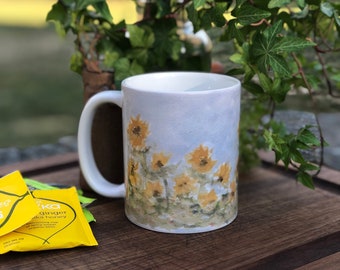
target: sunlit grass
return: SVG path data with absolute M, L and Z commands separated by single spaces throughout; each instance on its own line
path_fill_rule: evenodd
M 45 19 L 48 12 L 51 8 L 53 4 L 58 1 L 56 0 L 1 0 L 0 17 L 0 25 L 25 26 L 29 26 L 40 27 L 45 25 Z M 135 3 L 131 0 L 107 0 L 110 7 L 110 10 L 113 16 L 114 22 L 118 22 L 124 19 L 129 23 L 135 22 L 137 18 L 137 14 L 135 8 Z

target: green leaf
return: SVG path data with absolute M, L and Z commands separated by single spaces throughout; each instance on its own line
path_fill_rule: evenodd
M 327 16 L 330 17 L 332 17 L 334 13 L 334 8 L 331 3 L 327 2 L 323 2 L 322 4 L 321 2 L 320 8 L 321 12 Z
M 154 32 L 155 40 L 154 47 L 154 51 L 155 55 L 158 65 L 163 66 L 166 61 L 169 57 L 173 60 L 177 60 L 180 58 L 180 54 L 182 43 L 179 39 L 179 37 L 177 34 L 177 25 L 175 20 L 165 19 L 156 20 L 155 24 L 152 28 Z
M 266 142 L 268 146 L 268 150 L 272 150 L 277 149 L 277 146 L 275 140 L 273 139 L 273 135 L 272 131 L 268 130 L 264 130 L 264 134 L 263 135 Z
M 226 40 L 230 40 L 235 38 L 239 44 L 243 44 L 245 40 L 245 36 L 242 31 L 242 30 L 238 28 L 236 24 L 238 20 L 234 19 L 233 19 L 228 22 L 228 26 L 224 34 L 221 38 L 222 41 Z
M 153 44 L 155 40 L 154 34 L 150 28 L 137 26 L 138 25 L 127 25 L 127 29 L 130 35 L 130 40 L 132 47 L 150 48 Z
M 130 69 L 130 72 L 131 76 L 140 74 L 144 73 L 144 68 L 140 65 L 139 65 L 137 61 L 132 61 Z
M 200 23 L 199 17 L 198 15 L 198 11 L 195 9 L 193 4 L 189 4 L 188 6 L 187 4 L 186 10 L 188 17 L 188 18 L 193 24 L 195 32 L 201 28 Z
M 242 85 L 247 91 L 256 96 L 261 95 L 265 94 L 264 93 L 263 88 L 257 84 L 251 81 L 249 81 L 242 84 Z
M 259 81 L 261 85 L 266 92 L 270 92 L 272 91 L 272 87 L 273 85 L 272 81 L 268 76 L 263 73 L 259 73 L 258 75 L 259 79 Z
M 233 76 L 241 75 L 245 73 L 245 70 L 243 69 L 234 68 L 229 70 L 226 72 L 226 75 Z
M 305 161 L 305 160 L 301 153 L 301 152 L 294 148 L 291 148 L 290 151 L 290 158 L 294 161 L 301 164 L 306 162 Z
M 295 37 L 283 37 L 278 40 L 270 50 L 274 53 L 291 52 L 296 52 L 305 48 L 314 46 L 316 45 L 315 43 L 308 40 L 303 39 Z
M 314 186 L 314 185 L 312 177 L 307 173 L 303 171 L 299 171 L 297 175 L 297 178 L 298 182 L 302 183 L 305 186 L 312 189 L 316 188 Z
M 58 189 L 57 187 L 44 183 L 41 182 L 36 180 L 25 178 L 24 177 L 25 184 L 34 189 L 41 190 L 54 190 Z
M 315 171 L 320 169 L 320 167 L 316 165 L 309 163 L 306 163 L 302 164 L 299 168 L 303 171 Z
M 278 39 L 277 35 L 281 32 L 282 28 L 282 21 L 279 21 L 272 26 L 267 28 L 263 33 L 259 33 L 254 37 L 254 41 L 252 47 L 252 52 L 255 57 L 259 56 L 261 57 L 265 57 L 264 61 L 266 66 L 268 63 L 268 59 L 267 59 L 270 54 L 273 54 L 272 49 L 275 45 Z
M 229 57 L 230 61 L 234 62 L 232 63 L 243 64 L 244 62 L 243 55 L 239 53 L 235 53 L 233 54 Z
M 138 64 L 136 60 L 132 61 L 131 61 L 127 58 L 121 58 L 116 61 L 114 66 L 115 70 L 115 82 L 118 88 L 119 86 L 120 88 L 121 81 L 130 76 L 140 74 L 144 72 L 144 68 L 140 65 Z
M 197 9 L 205 5 L 205 4 L 207 0 L 193 0 L 195 10 L 196 9 Z
M 109 9 L 108 4 L 107 5 L 106 1 L 102 1 L 104 2 L 94 3 L 93 6 L 98 13 L 106 20 L 110 22 L 113 20 L 112 16 Z
M 296 0 L 297 4 L 299 8 L 304 9 L 306 5 L 305 0 Z
M 254 23 L 258 22 L 263 19 L 271 16 L 271 12 L 257 8 L 249 4 L 243 4 L 242 6 L 233 10 L 232 15 L 237 18 L 237 22 L 245 26 Z
M 286 5 L 292 2 L 290 1 L 292 0 L 270 0 L 268 4 L 268 8 L 272 9 L 273 8 L 281 8 L 281 7 Z
M 120 81 L 124 80 L 126 78 L 131 74 L 129 73 L 130 67 L 130 61 L 129 59 L 124 57 L 117 60 L 114 65 L 115 71 L 115 80 Z
M 120 55 L 117 51 L 111 51 L 113 52 L 106 51 L 105 54 L 104 61 L 104 65 L 107 67 L 113 67 L 116 61 L 119 59 Z
M 96 220 L 92 213 L 86 208 L 82 208 L 83 213 L 88 223 L 92 222 L 96 222 Z
M 127 57 L 132 60 L 134 59 L 138 61 L 140 63 L 144 65 L 147 65 L 148 60 L 150 55 L 151 55 L 147 48 L 135 48 L 127 52 Z
M 320 141 L 314 134 L 314 133 L 309 130 L 310 126 L 307 126 L 299 130 L 297 137 L 298 140 L 306 144 L 306 145 L 313 146 L 319 146 L 321 145 Z
M 79 74 L 81 74 L 83 65 L 83 58 L 82 54 L 78 51 L 76 51 L 76 52 L 72 54 L 70 61 L 70 69 L 75 72 Z
M 274 73 L 275 71 L 278 75 L 279 73 L 281 77 L 289 77 L 291 74 L 289 67 L 287 63 L 283 57 L 279 55 L 269 54 L 267 58 L 268 61 L 266 63 L 273 69 Z
M 210 26 L 211 26 L 212 22 L 216 27 L 222 27 L 226 24 L 226 20 L 224 16 L 224 14 L 227 8 L 227 3 L 215 3 L 215 5 L 208 9 L 205 16 L 206 16 L 209 22 Z
M 275 77 L 273 84 L 271 95 L 274 100 L 278 103 L 282 103 L 285 99 L 287 94 L 291 88 L 291 84 L 286 81 L 284 81 L 277 77 Z
M 274 24 L 263 31 L 263 35 L 265 38 L 266 42 L 266 46 L 268 49 L 274 47 L 275 43 L 276 44 L 278 37 L 278 36 L 281 32 L 283 28 L 283 22 L 280 20 Z
M 335 23 L 336 21 L 337 26 L 339 26 L 340 28 L 340 15 L 339 17 L 338 11 L 335 10 L 334 13 Z
M 67 18 L 67 10 L 61 2 L 57 2 L 57 3 L 53 5 L 51 10 L 48 13 L 46 17 L 46 21 L 57 21 L 63 24 L 64 23 L 66 18 Z

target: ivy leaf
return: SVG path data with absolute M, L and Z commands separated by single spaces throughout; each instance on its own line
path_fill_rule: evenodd
M 282 103 L 285 99 L 287 94 L 291 88 L 291 86 L 288 82 L 277 77 L 275 77 L 272 88 L 273 87 L 271 95 L 275 102 L 276 101 L 278 103 Z
M 235 17 L 237 18 L 237 22 L 244 26 L 252 24 L 270 16 L 272 14 L 268 11 L 257 8 L 249 4 L 243 4 L 242 6 L 234 9 L 231 14 Z
M 296 0 L 297 4 L 299 8 L 304 9 L 306 5 L 305 0 Z
M 143 73 L 144 71 L 143 67 L 136 62 L 138 61 L 135 60 L 131 62 L 128 58 L 121 58 L 116 61 L 114 66 L 115 70 L 115 82 L 118 89 L 120 88 L 120 85 L 123 80 L 128 77 L 131 76 Z
M 119 59 L 120 55 L 117 51 L 107 51 L 105 52 L 104 65 L 108 67 L 113 67 L 116 61 Z
M 148 49 L 144 48 L 134 48 L 128 52 L 127 53 L 127 57 L 132 60 L 133 59 L 137 60 L 140 64 L 147 65 L 147 64 L 149 57 L 150 53 L 149 55 Z
M 46 21 L 57 21 L 63 24 L 64 24 L 65 20 L 67 17 L 67 10 L 64 5 L 60 2 L 59 1 L 53 5 L 51 10 L 48 13 L 46 17 Z
M 267 48 L 271 48 L 274 47 L 278 39 L 278 36 L 281 32 L 283 28 L 283 24 L 281 20 L 280 20 L 274 24 L 270 27 L 268 27 L 264 32 L 263 30 L 263 35 L 266 41 L 266 46 Z
M 235 38 L 239 44 L 243 44 L 245 40 L 245 36 L 241 30 L 236 26 L 237 20 L 235 19 L 233 19 L 228 22 L 228 26 L 224 34 L 221 38 L 222 41 L 226 41 Z
M 164 62 L 169 57 L 174 60 L 178 60 L 180 56 L 180 52 L 182 44 L 177 34 L 177 25 L 175 20 L 165 19 L 160 19 L 155 22 L 155 26 L 153 28 L 155 39 L 154 50 L 158 64 L 163 66 Z
M 240 64 L 244 64 L 244 59 L 242 54 L 238 53 L 236 53 L 232 54 L 229 58 L 231 62 L 232 61 L 234 63 Z
M 312 126 L 307 126 L 301 129 L 300 129 L 297 135 L 297 139 L 305 144 L 309 146 L 320 146 L 321 144 L 319 140 L 315 135 L 313 135 L 315 134 L 308 129 Z
M 193 2 L 194 4 L 194 8 L 197 9 L 205 5 L 205 4 L 207 0 L 195 0 Z
M 208 28 L 212 26 L 212 22 L 215 26 L 219 27 L 223 27 L 225 25 L 226 21 L 224 14 L 227 8 L 227 3 L 215 3 L 215 5 L 207 10 L 203 17 L 202 16 L 202 20 L 207 20 L 207 26 L 209 23 L 209 27 Z
M 137 26 L 138 25 L 127 25 L 127 29 L 130 34 L 130 40 L 132 47 L 150 48 L 153 44 L 155 40 L 154 34 L 150 28 Z
M 291 73 L 288 65 L 285 59 L 280 55 L 279 55 L 272 54 L 268 55 L 268 63 L 274 71 L 278 74 L 283 77 L 287 77 L 291 75 Z
M 291 52 L 295 52 L 309 47 L 317 45 L 315 43 L 308 40 L 303 39 L 295 37 L 283 37 L 285 38 L 280 38 L 278 42 L 277 41 L 271 49 L 271 51 L 274 53 Z
M 254 62 L 262 73 L 267 73 L 270 66 L 273 71 L 283 77 L 288 77 L 291 73 L 289 67 L 285 59 L 278 53 L 283 50 L 278 50 L 277 42 L 280 40 L 278 36 L 282 29 L 282 21 L 278 21 L 277 23 L 263 31 L 263 33 L 259 33 L 254 37 L 254 41 L 252 47 L 252 53 L 255 61 Z M 288 45 L 281 47 L 288 50 Z
M 261 85 L 266 92 L 271 92 L 272 90 L 272 88 L 273 84 L 271 80 L 268 76 L 263 73 L 259 73 L 258 75 L 259 79 L 259 81 Z
M 281 8 L 281 7 L 286 5 L 292 2 L 290 1 L 292 0 L 271 0 L 270 2 L 269 0 L 268 7 L 268 8 L 272 9 L 273 8 Z
M 109 9 L 108 5 L 105 0 L 101 2 L 92 4 L 94 5 L 93 6 L 98 13 L 106 20 L 110 22 L 113 20 L 112 16 Z
M 301 165 L 300 168 L 301 170 L 306 171 L 315 171 L 319 169 L 320 167 L 316 165 L 309 163 L 305 163 Z
M 304 171 L 299 171 L 297 175 L 297 178 L 298 182 L 302 183 L 303 185 L 312 189 L 316 188 L 314 186 L 312 177 L 307 173 Z
M 60 2 L 57 2 L 57 3 L 53 5 L 51 10 L 48 13 L 46 17 L 46 22 L 50 21 L 54 23 L 56 32 L 62 37 L 65 37 L 67 31 L 69 30 L 71 21 L 68 15 L 69 15 L 68 11 L 64 5 Z
M 294 161 L 298 163 L 300 163 L 300 164 L 305 162 L 305 160 L 300 151 L 295 148 L 296 147 L 291 147 L 289 152 L 290 156 L 290 158 Z
M 334 7 L 328 2 L 323 2 L 322 4 L 321 2 L 320 8 L 321 12 L 327 16 L 330 17 L 332 17 L 334 13 Z
M 335 21 L 337 24 L 337 26 L 340 26 L 340 17 L 337 11 L 335 9 L 334 14 Z
M 249 81 L 242 84 L 242 85 L 247 91 L 256 96 L 263 95 L 264 93 L 263 88 L 257 84 L 251 81 Z

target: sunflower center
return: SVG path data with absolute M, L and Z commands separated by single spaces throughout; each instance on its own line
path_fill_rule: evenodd
M 208 160 L 204 157 L 200 158 L 199 166 L 200 165 L 202 167 L 206 166 L 208 164 Z
M 181 187 L 181 188 L 187 185 L 187 182 L 184 182 L 180 184 L 179 187 Z
M 160 168 L 164 166 L 164 165 L 161 160 L 159 160 L 156 162 L 156 166 Z
M 153 197 L 160 197 L 161 193 L 157 190 L 154 190 L 153 193 Z
M 141 132 L 141 127 L 140 126 L 136 126 L 132 129 L 132 133 L 135 135 L 140 136 Z

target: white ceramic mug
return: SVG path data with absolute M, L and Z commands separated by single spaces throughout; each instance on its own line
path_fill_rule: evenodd
M 219 74 L 195 72 L 160 72 L 129 77 L 122 82 L 122 91 L 106 91 L 96 94 L 87 102 L 80 119 L 78 135 L 78 147 L 80 164 L 85 178 L 90 187 L 99 194 L 109 197 L 125 197 L 125 212 L 128 219 L 135 224 L 151 230 L 170 233 L 191 233 L 211 231 L 226 226 L 237 217 L 237 183 L 238 137 L 240 110 L 240 83 L 237 79 Z M 114 103 L 122 108 L 123 122 L 123 142 L 124 150 L 124 184 L 119 185 L 111 183 L 102 177 L 95 164 L 91 147 L 91 126 L 96 108 L 103 103 Z

